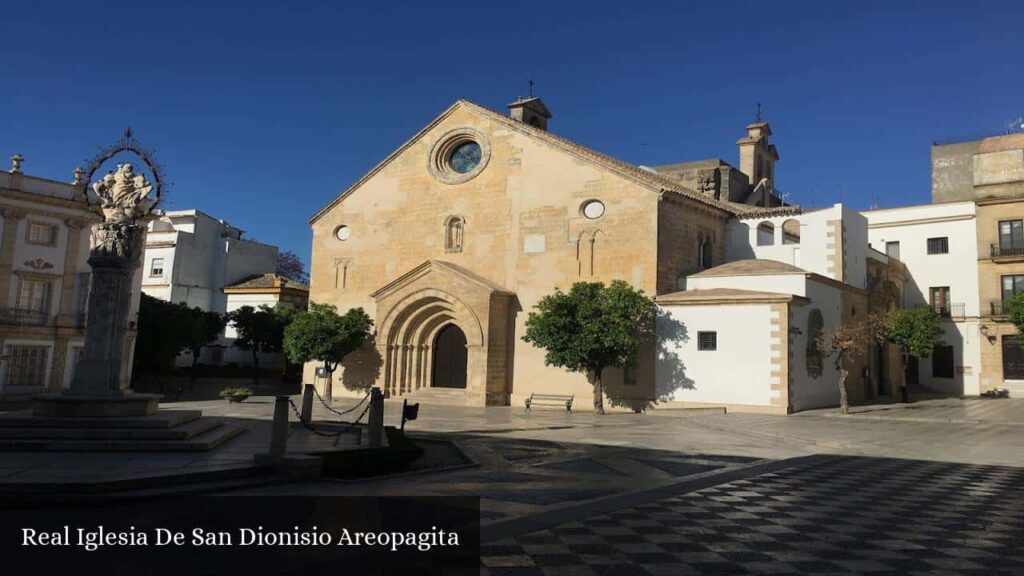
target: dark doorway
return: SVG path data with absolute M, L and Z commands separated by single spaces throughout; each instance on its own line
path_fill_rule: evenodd
M 432 386 L 443 388 L 466 388 L 467 370 L 467 358 L 466 337 L 460 328 L 453 324 L 449 324 L 442 328 L 435 338 L 433 346 L 433 371 Z
M 915 357 L 911 356 L 908 358 L 907 371 L 907 386 L 915 385 L 919 385 L 919 360 Z
M 1024 347 L 1022 347 L 1021 340 L 1015 335 L 1002 336 L 1002 353 L 1003 375 L 1004 380 L 1020 380 L 1024 379 Z

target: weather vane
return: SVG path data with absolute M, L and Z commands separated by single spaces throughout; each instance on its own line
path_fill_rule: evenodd
M 756 105 L 755 122 L 758 123 L 763 123 L 763 112 L 762 105 L 759 101 Z
M 534 82 L 531 78 L 528 81 L 528 97 L 531 98 L 533 97 L 533 90 Z

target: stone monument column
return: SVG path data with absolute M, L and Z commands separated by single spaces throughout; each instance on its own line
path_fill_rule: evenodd
M 38 415 L 87 417 L 155 415 L 160 395 L 135 393 L 120 386 L 126 357 L 130 352 L 127 346 L 134 273 L 140 265 L 145 243 L 146 229 L 156 202 L 148 196 L 153 187 L 140 175 L 136 175 L 131 164 L 119 164 L 115 173 L 111 172 L 92 185 L 88 200 L 103 213 L 104 221 L 92 226 L 93 240 L 88 262 L 92 268 L 84 349 L 70 388 L 58 394 L 44 394 L 35 397 L 33 412 Z
M 100 223 L 93 227 L 93 245 L 88 262 L 92 269 L 84 349 L 73 380 L 67 394 L 74 395 L 120 395 L 131 391 L 122 391 L 120 387 L 123 359 L 129 352 L 126 348 L 128 325 L 131 320 L 132 283 L 134 274 L 140 264 L 145 242 L 146 227 L 140 224 L 120 223 Z

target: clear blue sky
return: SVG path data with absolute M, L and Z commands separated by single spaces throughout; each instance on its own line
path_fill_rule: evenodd
M 819 206 L 842 199 L 858 208 L 928 202 L 930 193 L 929 160 L 931 140 L 998 131 L 1024 112 L 1024 69 L 1021 65 L 1024 2 L 622 2 L 275 2 L 8 2 L 0 11 L 0 162 L 21 151 L 28 174 L 68 180 L 72 169 L 129 126 L 158 156 L 173 183 L 168 209 L 198 208 L 308 259 L 311 246 L 308 217 L 460 96 L 497 109 L 525 92 L 529 77 L 554 114 L 551 130 L 626 161 L 648 165 L 715 157 L 736 163 L 735 141 L 762 101 L 779 149 L 778 184 L 796 203 Z

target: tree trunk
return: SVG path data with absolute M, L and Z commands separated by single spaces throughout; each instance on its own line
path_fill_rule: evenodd
M 902 364 L 902 374 L 900 392 L 901 399 L 899 400 L 903 403 L 909 403 L 908 382 L 909 353 L 904 349 L 901 354 Z
M 840 414 L 849 414 L 849 409 L 848 392 L 846 386 L 846 382 L 849 372 L 849 371 L 841 367 L 839 370 L 839 380 L 840 402 Z
M 252 350 L 252 354 L 254 362 L 254 369 L 253 376 L 254 388 L 253 393 L 256 393 L 255 387 L 258 387 L 259 383 L 259 359 L 257 350 L 255 348 Z
M 594 397 L 593 395 L 594 410 L 595 414 L 605 414 L 603 402 L 603 386 L 601 376 L 602 370 L 598 369 L 593 372 L 593 383 Z
M 324 398 L 328 401 L 333 401 L 333 370 L 330 368 L 329 363 L 325 362 L 325 372 L 327 376 L 327 380 L 324 386 Z

